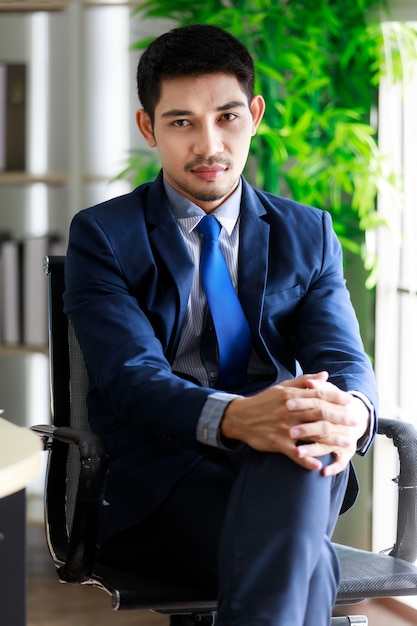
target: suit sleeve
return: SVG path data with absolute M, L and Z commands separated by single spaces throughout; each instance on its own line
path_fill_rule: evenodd
M 342 253 L 340 244 L 334 232 L 329 214 L 322 211 L 322 246 L 320 263 L 316 264 L 317 270 L 311 274 L 309 283 L 304 286 L 305 292 L 295 314 L 294 337 L 296 356 L 304 372 L 312 372 L 321 369 L 329 371 L 329 380 L 341 389 L 348 391 L 354 390 L 368 398 L 376 416 L 377 406 L 377 397 L 375 380 L 369 357 L 365 353 L 358 323 L 343 276 Z M 367 452 L 378 424 L 374 419 L 372 432 L 362 452 Z M 317 247 L 317 255 L 321 248 Z
M 64 296 L 65 310 L 73 325 L 84 355 L 89 373 L 92 390 L 109 406 L 116 420 L 120 419 L 141 430 L 180 442 L 182 446 L 193 449 L 198 448 L 196 437 L 196 425 L 204 403 L 213 390 L 200 387 L 173 374 L 162 347 L 149 320 L 129 288 L 119 260 L 120 256 L 107 235 L 93 215 L 87 211 L 81 211 L 73 220 L 70 231 L 69 245 L 65 265 L 66 290 Z

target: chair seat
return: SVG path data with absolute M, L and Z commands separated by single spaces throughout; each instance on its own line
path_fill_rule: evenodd
M 359 601 L 365 598 L 413 595 L 417 594 L 417 567 L 408 561 L 382 554 L 375 553 L 357 549 L 334 543 L 341 564 L 342 578 L 338 593 L 337 603 L 346 603 Z
M 112 605 L 114 609 L 152 609 L 159 612 L 173 614 L 177 611 L 182 612 L 186 609 L 191 612 L 210 613 L 216 610 L 216 601 L 213 594 L 204 589 L 194 588 L 171 581 L 153 580 L 147 573 L 139 574 L 124 572 L 100 563 L 96 563 L 94 574 L 86 583 L 106 590 L 112 597 Z M 357 549 L 334 543 L 341 565 L 342 577 L 337 598 L 337 604 L 356 602 L 366 598 L 389 596 L 415 595 L 417 590 L 417 567 L 404 560 L 385 555 Z
M 87 583 L 103 589 L 112 595 L 112 608 L 117 609 L 151 609 L 163 613 L 175 614 L 177 612 L 182 612 L 186 609 L 191 612 L 210 613 L 216 610 L 217 604 L 214 594 L 203 589 L 190 587 L 184 584 L 179 584 L 175 581 L 166 581 L 159 579 L 152 579 L 148 573 L 136 574 L 119 570 L 100 563 L 96 563 L 93 576 Z

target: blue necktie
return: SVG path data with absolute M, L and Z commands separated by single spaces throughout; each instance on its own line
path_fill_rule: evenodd
M 208 214 L 198 223 L 198 228 L 204 239 L 200 262 L 200 273 L 201 279 L 216 332 L 219 354 L 219 373 L 217 386 L 226 388 L 246 381 L 246 375 L 248 363 L 252 347 L 252 341 L 249 326 L 239 300 L 232 283 L 224 257 L 220 249 L 218 240 L 221 228 L 220 224 L 214 216 Z

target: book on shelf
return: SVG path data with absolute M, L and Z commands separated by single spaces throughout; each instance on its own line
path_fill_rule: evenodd
M 27 98 L 26 73 L 26 64 L 16 63 L 0 62 L 0 171 L 23 171 L 26 167 L 26 102 Z
M 1 309 L 1 340 L 4 345 L 17 345 L 21 343 L 22 334 L 21 301 L 21 243 L 13 239 L 9 239 L 2 242 L 1 248 L 0 269 Z
M 22 342 L 28 346 L 47 346 L 48 340 L 47 280 L 42 270 L 43 260 L 46 255 L 64 254 L 62 239 L 55 235 L 48 234 L 43 236 L 25 238 L 22 243 Z
M 4 241 L 1 245 L 0 263 L 1 327 L 1 342 L 5 345 L 25 345 L 31 347 L 39 347 L 46 346 L 48 342 L 47 280 L 43 270 L 43 259 L 45 255 L 65 254 L 64 244 L 59 236 L 49 234 L 42 236 L 26 237 L 20 240 L 12 239 Z

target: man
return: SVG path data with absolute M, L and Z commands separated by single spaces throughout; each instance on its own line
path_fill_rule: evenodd
M 138 92 L 142 107 L 137 113 L 137 126 L 151 148 L 157 148 L 163 168 L 158 178 L 126 195 L 80 212 L 72 222 L 66 266 L 65 306 L 80 341 L 90 375 L 89 410 L 91 425 L 107 442 L 110 464 L 101 532 L 101 558 L 131 568 L 142 566 L 161 575 L 205 586 L 219 595 L 217 625 L 328 626 L 338 586 L 339 566 L 330 540 L 339 512 L 352 504 L 358 489 L 349 464 L 354 452 L 366 453 L 374 433 L 376 396 L 372 371 L 363 348 L 341 268 L 341 250 L 327 213 L 253 189 L 241 176 L 252 140 L 266 107 L 261 95 L 253 95 L 254 73 L 252 59 L 240 42 L 215 26 L 193 25 L 163 34 L 143 53 L 138 66 Z M 212 303 L 211 292 L 225 272 L 217 267 L 214 279 L 207 268 L 209 247 L 219 263 L 226 261 L 234 287 L 230 302 L 226 285 L 218 296 L 220 314 Z M 221 223 L 219 246 L 203 228 L 208 214 L 211 225 Z M 233 347 L 222 345 L 235 338 Z M 226 331 L 219 326 L 232 322 Z

